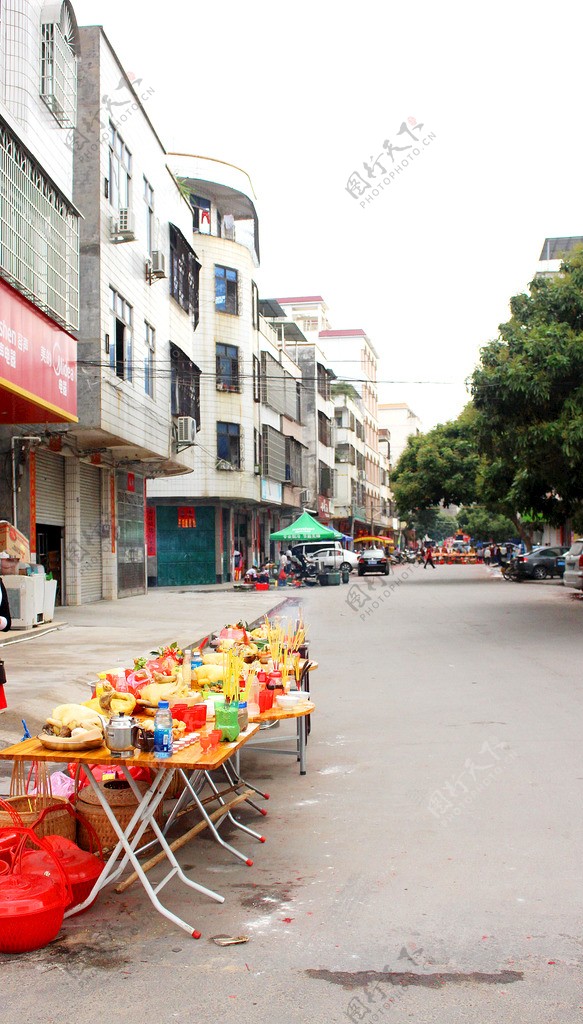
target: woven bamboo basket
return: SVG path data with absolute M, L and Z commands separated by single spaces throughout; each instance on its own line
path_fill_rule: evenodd
M 167 789 L 165 795 L 165 799 L 176 799 L 181 796 L 185 788 L 185 784 L 179 772 L 175 771 L 173 774 L 172 780 Z
M 86 787 L 77 794 L 75 809 L 81 818 L 77 826 L 77 843 L 81 849 L 91 850 L 91 837 L 88 830 L 84 825 L 83 818 L 90 824 L 97 834 L 104 851 L 109 851 L 117 845 L 118 837 L 95 793 L 92 788 Z M 137 801 L 129 785 L 111 789 L 111 784 L 99 783 L 100 791 L 104 793 L 118 823 L 125 830 L 136 809 Z M 148 827 L 141 838 L 140 846 L 156 839 L 153 829 Z M 155 813 L 155 821 L 161 826 L 163 818 L 162 806 L 160 804 Z M 137 785 L 142 795 L 147 791 L 148 787 L 146 783 L 137 782 Z
M 58 835 L 73 841 L 75 840 L 75 821 L 68 811 L 66 806 L 68 802 L 65 798 L 54 796 L 19 795 L 5 798 L 4 803 L 10 805 L 20 818 L 23 826 L 33 829 L 40 838 L 44 838 L 48 835 Z M 37 828 L 35 824 L 45 807 L 62 806 L 62 811 L 55 811 L 45 818 Z M 0 809 L 0 828 L 10 827 L 13 821 L 8 811 Z

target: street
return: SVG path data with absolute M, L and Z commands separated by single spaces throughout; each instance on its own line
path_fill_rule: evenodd
M 310 685 L 317 707 L 308 744 L 308 775 L 300 778 L 295 759 L 243 750 L 242 773 L 270 792 L 263 847 L 247 837 L 239 841 L 256 863 L 249 869 L 212 844 L 205 833 L 179 854 L 192 877 L 227 896 L 222 907 L 195 895 L 186 912 L 203 936 L 196 943 L 152 911 L 143 890 L 135 885 L 120 896 L 109 890 L 87 914 L 68 920 L 55 944 L 19 958 L 0 957 L 3 985 L 2 1021 L 24 1024 L 93 1024 L 97 1012 L 109 1024 L 120 1024 L 137 1015 L 165 1024 L 182 1020 L 312 1022 L 479 1024 L 567 1024 L 581 1020 L 583 947 L 581 881 L 583 842 L 577 783 L 583 782 L 581 755 L 581 601 L 558 582 L 512 584 L 483 566 L 400 567 L 389 577 L 351 577 L 349 586 L 300 591 L 313 657 L 319 662 Z M 244 595 L 222 590 L 199 599 L 197 628 L 180 620 L 178 602 L 162 616 L 165 594 L 154 590 L 146 597 L 110 605 L 116 657 L 171 638 L 172 616 L 178 641 L 198 639 L 211 626 L 259 615 L 292 592 Z M 49 636 L 4 649 L 9 678 L 24 658 L 34 721 L 60 697 L 46 654 Z M 70 655 L 65 699 L 86 699 L 81 679 L 107 655 L 107 632 L 94 608 L 101 641 Z M 61 609 L 77 621 L 78 643 L 90 643 L 92 609 Z M 186 911 L 181 891 L 171 883 L 164 893 L 169 906 Z M 210 939 L 219 935 L 250 937 L 247 944 L 218 947 Z M 131 601 L 143 602 L 140 623 L 130 622 Z M 256 828 L 257 815 L 245 809 L 240 818 Z M 54 652 L 68 630 L 49 635 Z M 2 743 L 15 741 L 2 717 Z M 11 709 L 14 730 L 21 716 Z

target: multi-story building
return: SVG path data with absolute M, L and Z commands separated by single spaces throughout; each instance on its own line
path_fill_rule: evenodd
M 240 551 L 247 566 L 269 554 L 269 534 L 279 527 L 281 514 L 287 508 L 300 507 L 303 467 L 301 432 L 302 406 L 299 385 L 301 374 L 260 312 L 255 275 L 259 262 L 259 231 L 254 192 L 247 173 L 224 162 L 183 154 L 172 154 L 172 166 L 191 202 L 196 251 L 200 261 L 200 322 L 197 333 L 198 362 L 201 367 L 200 412 L 196 442 L 196 464 L 192 473 L 179 479 L 156 479 L 148 485 L 149 512 L 156 524 L 156 555 L 149 558 L 149 577 L 158 585 L 223 582 L 232 578 L 234 550 Z M 184 510 L 189 527 L 182 526 Z
M 390 464 L 393 468 L 397 463 L 406 446 L 409 437 L 419 435 L 422 431 L 421 419 L 410 409 L 407 403 L 381 403 L 378 407 L 378 415 L 380 427 L 389 431 L 389 448 Z
M 320 342 L 325 348 L 329 364 L 338 379 L 347 382 L 354 388 L 361 400 L 364 422 L 365 461 L 364 494 L 365 517 L 368 525 L 366 532 L 377 535 L 388 528 L 386 502 L 381 501 L 381 458 L 379 450 L 377 377 L 378 353 L 363 329 L 347 329 L 343 330 L 327 329 L 319 333 Z
M 70 136 L 77 117 L 77 73 L 80 45 L 74 10 L 68 1 L 46 5 L 37 0 L 4 0 L 0 23 L 0 268 L 0 449 L 12 470 L 0 478 L 0 516 L 13 521 L 30 540 L 32 556 L 45 561 L 59 581 L 62 565 L 60 540 L 51 562 L 47 561 L 46 534 L 54 520 L 55 509 L 64 510 L 65 493 L 63 478 L 55 488 L 45 479 L 44 466 L 61 431 L 77 420 L 77 345 L 73 334 L 79 323 L 79 214 L 73 201 L 73 155 Z
M 57 526 L 65 532 L 65 600 L 70 604 L 145 592 L 147 584 L 145 546 L 145 481 L 148 476 L 182 473 L 192 469 L 194 428 L 200 371 L 194 361 L 198 303 L 198 260 L 188 238 L 191 232 L 191 209 L 167 167 L 167 154 L 146 112 L 151 89 L 140 80 L 131 82 L 101 27 L 80 28 L 78 123 L 74 138 L 74 199 L 83 216 L 80 237 L 81 275 L 79 345 L 79 423 L 55 443 L 46 477 L 65 480 L 65 501 Z
M 333 386 L 335 423 L 336 429 L 335 464 L 334 526 L 347 536 L 353 536 L 367 528 L 365 501 L 366 463 L 364 411 L 362 401 L 353 385 L 338 380 Z
M 299 368 L 302 376 L 301 391 L 303 429 L 303 442 L 306 449 L 304 465 L 304 488 L 300 496 L 302 506 L 317 514 L 322 523 L 330 521 L 333 514 L 334 482 L 334 430 L 334 404 L 331 388 L 335 375 L 328 366 L 327 357 L 316 340 L 310 340 L 296 321 L 291 319 L 279 299 L 262 300 L 261 308 L 276 331 L 280 342 L 288 355 Z

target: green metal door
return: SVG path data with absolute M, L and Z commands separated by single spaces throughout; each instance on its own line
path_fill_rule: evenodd
M 158 505 L 156 511 L 157 550 L 158 570 L 158 586 L 178 586 L 216 583 L 215 558 L 215 511 L 213 507 L 204 506 L 195 508 L 196 527 L 183 528 L 178 526 L 178 507 Z

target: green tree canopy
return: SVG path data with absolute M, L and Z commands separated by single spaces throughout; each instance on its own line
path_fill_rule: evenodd
M 457 518 L 459 527 L 474 540 L 481 541 L 488 541 L 492 540 L 498 543 L 509 540 L 516 536 L 516 525 L 507 517 L 493 512 L 481 505 L 475 505 L 462 508 L 458 511 Z
M 490 506 L 496 503 L 510 515 L 518 511 L 532 515 L 541 514 L 548 522 L 559 523 L 571 516 L 580 514 L 583 507 L 583 250 L 576 250 L 563 261 L 559 274 L 549 277 L 537 277 L 530 284 L 528 293 L 513 297 L 510 304 L 511 319 L 499 327 L 499 337 L 482 349 L 480 363 L 474 372 L 471 383 L 474 406 L 478 414 L 475 423 L 479 451 L 484 457 L 480 465 L 479 488 L 483 500 Z
M 475 425 L 476 413 L 469 404 L 457 420 L 438 425 L 427 433 L 409 437 L 408 443 L 391 476 L 391 484 L 399 514 L 406 519 L 413 520 L 420 511 L 441 504 L 445 506 L 474 503 L 477 496 L 477 476 L 479 465 L 479 457 L 476 446 Z

